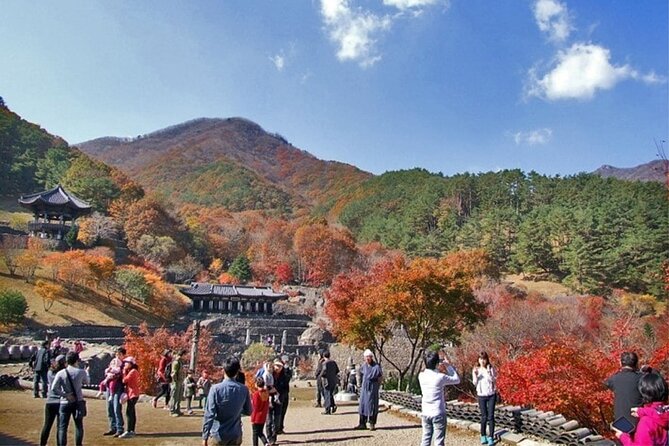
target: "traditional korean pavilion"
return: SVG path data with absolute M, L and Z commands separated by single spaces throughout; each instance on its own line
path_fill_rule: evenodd
M 49 238 L 62 239 L 70 230 L 74 221 L 80 216 L 91 213 L 91 205 L 68 192 L 62 186 L 59 185 L 49 190 L 33 194 L 21 196 L 18 201 L 20 205 L 31 210 L 34 216 L 34 221 L 28 224 L 31 235 L 43 238 Z
M 181 289 L 181 292 L 192 300 L 192 311 L 212 313 L 242 313 L 273 314 L 273 305 L 276 301 L 289 297 L 285 294 L 277 293 L 269 287 L 261 287 L 199 283 L 193 283 L 190 287 Z

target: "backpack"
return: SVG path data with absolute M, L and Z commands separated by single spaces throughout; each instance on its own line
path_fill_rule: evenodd
M 172 363 L 171 361 L 166 365 L 164 373 L 165 378 L 168 383 L 172 382 Z

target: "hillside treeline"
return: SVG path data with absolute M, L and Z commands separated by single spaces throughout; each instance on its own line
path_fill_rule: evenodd
M 118 169 L 92 158 L 13 113 L 0 101 L 0 194 L 13 198 L 61 184 L 69 191 L 93 204 L 95 214 L 79 220 L 78 233 L 67 235 L 73 247 L 90 248 L 100 245 L 131 250 L 123 261 L 149 268 L 174 281 L 230 279 L 229 270 L 235 264 L 233 280 L 328 285 L 337 274 L 353 267 L 365 268 L 390 250 L 400 250 L 410 257 L 437 257 L 459 249 L 484 248 L 498 270 L 563 282 L 577 291 L 607 295 L 615 288 L 666 298 L 666 278 L 669 249 L 669 208 L 666 189 L 661 183 L 630 182 L 584 174 L 564 178 L 512 170 L 493 173 L 444 176 L 421 169 L 393 172 L 351 183 L 333 198 L 333 190 L 325 190 L 312 208 L 290 211 L 289 197 L 277 193 L 256 199 L 275 203 L 266 211 L 261 205 L 241 212 L 236 204 L 239 197 L 253 201 L 254 179 L 243 180 L 244 171 L 238 169 L 232 177 L 211 164 L 210 189 L 193 181 L 192 193 L 211 189 L 218 199 L 199 198 L 194 204 L 171 199 L 178 193 L 146 195 L 142 187 Z M 239 195 L 239 184 L 247 192 Z M 308 170 L 301 178 L 308 182 Z
M 665 293 L 663 269 L 669 256 L 669 208 L 664 184 L 653 182 L 631 182 L 585 174 L 562 178 L 511 170 L 473 175 L 465 174 L 445 177 L 419 169 L 386 173 L 368 181 L 352 195 L 358 196 L 341 208 L 340 221 L 352 231 L 358 242 L 378 241 L 388 248 L 400 249 L 411 256 L 438 256 L 445 252 L 465 248 L 484 248 L 500 270 L 561 281 L 580 292 L 607 293 L 615 287 L 660 296 Z

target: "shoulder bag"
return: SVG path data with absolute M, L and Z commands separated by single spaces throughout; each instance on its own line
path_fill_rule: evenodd
M 84 418 L 87 414 L 87 408 L 86 401 L 82 399 L 83 400 L 77 400 L 72 404 L 76 404 L 76 408 L 75 415 L 76 418 Z M 71 377 L 65 368 L 65 372 L 67 376 L 69 382 L 76 399 L 76 391 Z

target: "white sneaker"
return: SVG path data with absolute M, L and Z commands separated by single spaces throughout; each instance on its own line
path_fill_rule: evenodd
M 125 432 L 118 437 L 120 438 L 131 438 L 135 436 L 135 433 L 131 431 L 127 431 Z

